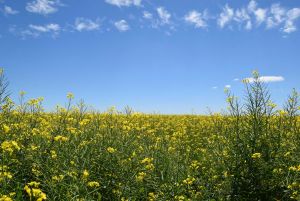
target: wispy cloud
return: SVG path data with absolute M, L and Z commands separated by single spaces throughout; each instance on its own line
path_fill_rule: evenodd
M 244 24 L 244 27 L 247 31 L 248 30 L 252 29 L 252 24 L 250 16 L 248 12 L 245 8 L 240 8 L 242 9 L 237 9 L 235 12 L 234 20 L 240 24 Z
M 255 2 L 257 1 L 251 0 L 248 5 L 247 8 L 247 9 L 249 13 L 250 14 L 254 14 L 257 25 L 259 25 L 264 22 L 266 21 L 268 9 L 258 8 L 258 4 Z
M 46 15 L 57 12 L 58 10 L 58 8 L 57 7 L 62 5 L 60 1 L 58 0 L 35 0 L 31 2 L 27 2 L 26 9 L 29 13 L 30 12 L 45 15 Z
M 267 15 L 267 13 L 268 9 L 259 8 L 254 11 L 254 12 L 256 19 L 257 24 L 260 25 L 261 23 L 265 22 Z
M 81 18 L 76 18 L 75 20 L 75 24 L 74 26 L 76 30 L 81 32 L 82 31 L 89 31 L 98 30 L 100 27 L 100 20 L 98 19 L 94 21 L 90 19 L 84 18 L 79 17 Z
M 272 4 L 270 10 L 270 16 L 268 16 L 267 21 L 267 28 L 269 29 L 274 28 L 278 26 L 283 24 L 283 25 L 280 30 L 288 34 L 293 32 L 297 30 L 297 28 L 295 24 L 295 22 L 300 16 L 300 8 L 295 8 L 289 9 L 289 10 L 283 7 L 278 3 L 274 4 Z
M 222 28 L 232 20 L 233 20 L 234 16 L 234 9 L 232 8 L 227 4 L 226 4 L 219 16 L 218 20 L 217 21 L 218 25 Z
M 125 6 L 128 7 L 133 5 L 134 6 L 141 6 L 141 0 L 105 0 L 105 2 L 119 7 Z
M 56 24 L 50 23 L 52 24 L 40 25 L 34 25 L 30 24 L 29 27 L 29 28 L 38 32 L 47 33 L 47 32 L 51 32 L 55 33 L 59 32 L 61 28 L 60 27 L 58 24 Z
M 206 20 L 207 18 L 207 11 L 203 11 L 205 12 L 203 14 L 195 10 L 190 11 L 189 13 L 184 16 L 184 20 L 188 23 L 192 24 L 196 27 L 194 28 L 203 28 L 207 26 Z
M 231 89 L 231 85 L 225 85 L 225 88 L 229 89 L 230 87 Z
M 18 33 L 15 34 L 21 37 L 21 39 L 33 38 L 37 38 L 41 35 L 39 34 L 41 33 L 27 29 L 23 30 L 22 30 Z
M 33 38 L 37 38 L 42 35 L 45 34 L 49 35 L 54 38 L 56 38 L 59 34 L 61 30 L 60 24 L 50 23 L 49 24 L 41 25 L 30 24 L 29 26 L 24 29 L 25 28 L 20 28 L 15 25 L 11 25 L 9 28 L 9 32 L 21 38 L 22 39 Z
M 285 24 L 283 28 L 283 32 L 288 33 L 290 33 L 296 31 L 297 29 L 294 23 L 295 23 L 295 19 L 296 21 L 300 16 L 300 8 L 293 8 L 288 11 L 286 15 L 286 19 Z
M 285 80 L 283 76 L 262 76 L 258 78 L 259 81 L 267 83 L 272 82 L 280 82 Z M 256 80 L 253 78 L 245 78 L 244 80 L 248 81 L 248 82 L 252 83 Z
M 126 21 L 126 20 L 121 19 L 123 20 L 118 21 L 117 20 L 114 24 L 117 29 L 121 32 L 124 32 L 129 30 L 130 28 L 130 27 Z
M 6 15 L 15 15 L 19 13 L 17 10 L 15 10 L 12 8 L 8 6 L 4 6 L 3 13 Z
M 270 15 L 267 20 L 267 28 L 272 28 L 277 26 L 283 22 L 285 18 L 286 10 L 285 8 L 281 7 L 282 6 L 278 3 L 274 4 L 273 3 L 270 9 Z
M 143 18 L 148 19 L 152 19 L 153 17 L 152 13 L 148 12 L 149 11 L 144 11 L 143 14 Z
M 252 27 L 251 16 L 250 16 L 248 11 L 249 10 L 253 10 L 255 6 L 254 4 L 250 2 L 250 3 L 248 6 L 248 10 L 247 9 L 243 7 L 243 8 L 234 9 L 232 8 L 227 4 L 223 8 L 221 13 L 220 13 L 218 18 L 217 21 L 220 28 L 223 28 L 228 25 L 233 21 L 238 23 L 238 24 L 243 26 L 246 30 L 248 30 L 252 29 Z
M 249 30 L 253 28 L 253 21 L 256 26 L 260 26 L 263 23 L 265 23 L 267 29 L 278 27 L 283 32 L 288 34 L 293 32 L 297 30 L 295 23 L 296 20 L 300 18 L 300 8 L 287 9 L 283 7 L 278 3 L 273 4 L 268 8 L 260 8 L 255 0 L 251 0 L 246 7 L 237 8 L 235 9 L 231 7 L 227 4 L 222 8 L 222 11 L 217 18 L 217 22 L 220 28 L 224 28 L 226 25 L 231 27 L 231 23 L 234 22 L 238 25 L 244 27 L 244 29 Z
M 269 4 L 269 6 L 262 7 L 258 5 L 257 0 L 250 0 L 249 3 L 237 7 L 233 7 L 226 3 L 219 11 L 208 16 L 208 11 L 206 8 L 204 11 L 190 10 L 182 16 L 179 16 L 170 12 L 167 8 L 161 6 L 157 7 L 153 10 L 147 10 L 146 5 L 142 5 L 143 0 L 106 0 L 103 2 L 120 7 L 139 6 L 146 10 L 141 10 L 139 21 L 140 23 L 145 23 L 146 26 L 159 30 L 160 29 L 169 35 L 184 23 L 190 24 L 195 28 L 205 28 L 214 26 L 217 26 L 224 30 L 227 27 L 232 30 L 236 29 L 243 30 L 251 30 L 260 27 L 265 28 L 266 32 L 268 30 L 275 29 L 286 35 L 297 31 L 298 27 L 297 19 L 298 21 L 300 18 L 300 7 L 287 8 L 278 3 Z M 57 12 L 60 6 L 64 6 L 61 2 L 64 0 L 30 0 L 26 5 L 26 10 L 29 12 L 45 15 Z M 93 20 L 86 18 L 76 18 L 75 24 L 71 25 L 73 30 L 82 31 L 87 31 L 98 30 L 103 24 L 98 20 Z M 131 28 L 126 20 L 122 20 L 111 23 L 111 25 L 117 28 L 118 31 L 127 31 Z M 2 3 L 3 7 L 0 11 L 6 15 L 14 15 L 20 12 Z M 130 20 L 133 21 L 137 19 L 131 14 L 129 14 Z M 144 27 L 144 24 L 143 24 L 136 27 Z M 105 29 L 111 30 L 112 26 Z
M 156 9 L 159 17 L 161 21 L 162 26 L 164 24 L 169 24 L 170 22 L 171 14 L 163 7 L 159 7 Z

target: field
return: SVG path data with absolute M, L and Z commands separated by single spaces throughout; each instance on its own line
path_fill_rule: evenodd
M 228 114 L 212 114 L 207 116 L 193 115 L 165 115 L 136 113 L 128 108 L 125 112 L 119 112 L 112 108 L 102 113 L 89 111 L 83 103 L 73 104 L 73 94 L 68 94 L 66 108 L 59 107 L 51 113 L 44 112 L 41 98 L 25 101 L 25 93 L 21 91 L 19 104 L 15 104 L 11 99 L 2 97 L 0 123 L 0 201 L 21 200 L 41 201 L 48 200 L 164 200 L 300 200 L 300 120 L 298 116 L 298 93 L 293 91 L 283 108 L 276 110 L 277 106 L 270 101 L 268 92 L 263 83 L 256 79 L 253 83 L 245 82 L 246 93 L 243 104 L 227 90 Z M 258 78 L 255 73 L 253 78 Z

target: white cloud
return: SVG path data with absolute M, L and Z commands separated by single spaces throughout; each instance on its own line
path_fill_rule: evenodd
M 284 77 L 280 76 L 262 76 L 258 78 L 259 81 L 267 83 L 272 82 L 280 82 L 285 80 Z M 251 83 L 253 83 L 255 79 L 253 78 L 247 78 L 243 79 L 246 80 Z
M 129 30 L 130 28 L 130 27 L 126 21 L 124 20 L 119 20 L 121 21 L 116 21 L 114 24 L 117 29 L 121 32 L 124 32 Z
M 57 7 L 62 5 L 59 0 L 35 0 L 31 2 L 28 2 L 26 6 L 26 10 L 29 12 L 46 15 L 49 14 L 57 12 Z
M 159 7 L 157 8 L 156 9 L 156 15 L 155 13 L 151 13 L 147 11 L 144 11 L 143 14 L 143 18 L 146 19 L 147 19 L 147 21 L 151 23 L 150 27 L 153 28 L 158 29 L 163 26 L 168 26 L 169 30 L 164 32 L 167 35 L 171 35 L 171 31 L 174 31 L 175 29 L 174 25 L 171 20 L 172 14 L 163 7 Z
M 197 11 L 193 10 L 194 11 L 191 11 L 187 14 L 184 16 L 184 20 L 189 23 L 194 25 L 196 29 L 197 28 L 203 28 L 207 26 L 206 19 L 206 10 L 203 15 L 202 13 L 201 13 Z
M 170 22 L 171 14 L 163 7 L 158 7 L 157 9 L 157 13 L 158 13 L 160 20 L 161 18 L 161 23 L 164 24 L 169 24 Z
M 251 0 L 248 5 L 247 7 L 247 11 L 251 14 L 251 13 L 254 14 L 254 15 L 256 19 L 257 24 L 259 25 L 266 20 L 267 14 L 268 9 L 259 8 L 256 6 L 258 6 L 256 2 L 257 1 Z
M 252 10 L 256 8 L 256 3 L 253 1 L 251 1 L 247 9 L 245 8 L 239 8 L 235 10 L 232 8 L 227 4 L 223 7 L 222 11 L 219 16 L 217 20 L 219 27 L 223 28 L 231 22 L 234 21 L 239 25 L 243 25 L 243 27 L 247 30 L 253 29 L 252 28 L 251 16 L 249 14 L 249 10 Z
M 267 18 L 267 28 L 272 28 L 279 25 L 280 24 L 284 21 L 286 13 L 286 9 L 280 6 L 280 4 L 276 3 L 277 4 L 272 4 L 271 7 L 270 12 L 271 14 L 272 15 Z
M 269 10 L 266 9 L 258 8 L 258 9 L 254 11 L 255 16 L 256 18 L 256 22 L 259 24 L 263 23 L 266 19 L 267 15 L 267 11 Z
M 238 9 L 235 11 L 234 20 L 238 22 L 241 22 L 246 21 L 250 19 L 250 17 L 246 9 L 244 8 L 240 9 Z
M 143 14 L 143 18 L 148 19 L 152 19 L 153 17 L 153 16 L 150 12 L 146 11 L 144 11 Z
M 231 89 L 231 85 L 225 85 L 225 88 L 229 89 L 230 87 Z
M 215 90 L 219 88 L 217 86 L 213 86 L 213 87 L 211 88 Z
M 294 21 L 286 21 L 284 26 L 282 30 L 283 32 L 287 33 L 291 33 L 296 31 L 297 29 L 293 22 Z
M 259 25 L 264 22 L 266 22 L 266 26 L 268 29 L 276 27 L 280 25 L 282 25 L 283 26 L 279 29 L 282 31 L 286 33 L 290 33 L 296 31 L 297 27 L 295 25 L 295 20 L 297 20 L 300 16 L 300 8 L 293 8 L 289 10 L 288 10 L 280 5 L 279 3 L 274 4 L 273 3 L 269 9 L 257 8 L 257 3 L 253 0 L 251 0 L 249 4 L 248 3 L 248 8 L 249 12 L 254 14 L 256 19 L 257 24 Z
M 224 8 L 223 6 L 223 10 L 219 16 L 218 20 L 217 21 L 218 25 L 222 28 L 231 21 L 234 17 L 234 10 L 226 4 Z
M 94 21 L 90 19 L 82 18 L 76 18 L 75 23 L 75 29 L 78 31 L 89 31 L 98 30 L 100 27 L 100 23 L 98 19 L 95 21 Z
M 21 32 L 16 35 L 18 35 L 23 39 L 25 39 L 29 37 L 31 37 L 36 38 L 40 36 L 40 33 L 39 33 L 35 31 L 29 30 L 28 29 L 26 30 L 19 31 Z
M 300 17 L 300 8 L 292 8 L 294 9 L 290 9 L 287 13 L 287 16 L 288 20 L 295 20 Z
M 298 19 L 300 16 L 300 8 L 292 8 L 294 9 L 290 9 L 287 13 L 287 15 L 286 13 L 287 18 L 285 22 L 285 24 L 283 28 L 283 32 L 288 33 L 290 33 L 296 31 L 297 29 L 294 23 L 294 21 Z
M 278 3 L 273 4 L 268 8 L 259 8 L 255 0 L 251 0 L 246 7 L 236 8 L 237 9 L 231 8 L 227 3 L 223 8 L 217 19 L 218 26 L 222 28 L 226 26 L 230 26 L 230 24 L 234 22 L 240 26 L 244 26 L 244 29 L 249 30 L 253 28 L 253 21 L 258 26 L 265 22 L 266 28 L 269 29 L 277 27 L 284 33 L 291 33 L 297 30 L 295 21 L 300 18 L 300 8 L 293 8 L 289 10 L 283 7 Z
M 239 81 L 240 79 L 239 78 L 235 78 L 235 79 L 232 80 L 234 81 Z
M 29 27 L 29 28 L 38 32 L 44 32 L 44 33 L 48 32 L 52 32 L 56 33 L 60 31 L 60 26 L 57 24 L 55 24 L 51 23 L 53 24 L 48 24 L 43 26 L 39 25 L 34 25 L 30 24 Z
M 37 38 L 43 34 L 47 34 L 55 38 L 56 37 L 58 36 L 61 29 L 60 25 L 52 23 L 43 25 L 38 25 L 30 24 L 26 29 L 20 28 L 19 28 L 15 25 L 11 25 L 9 28 L 9 32 L 21 38 L 22 39 L 33 38 Z
M 4 6 L 3 14 L 4 13 L 6 15 L 14 15 L 20 13 L 16 10 L 15 10 L 8 6 Z
M 248 30 L 252 29 L 252 24 L 250 20 L 248 20 L 245 26 L 245 29 Z
M 141 0 L 105 0 L 105 2 L 119 7 L 126 6 L 128 7 L 133 5 L 136 6 L 140 6 L 141 4 Z
M 242 9 L 237 9 L 235 12 L 234 19 L 235 21 L 241 24 L 244 23 L 246 23 L 244 27 L 246 28 L 244 29 L 250 30 L 252 28 L 252 24 L 251 19 L 246 9 L 244 8 L 240 8 Z
M 257 9 L 257 5 L 256 1 L 252 0 L 251 0 L 248 5 L 247 8 L 249 12 L 253 12 Z

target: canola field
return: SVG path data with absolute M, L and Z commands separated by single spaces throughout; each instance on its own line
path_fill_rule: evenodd
M 0 201 L 23 200 L 27 201 L 62 200 L 86 201 L 95 200 L 150 200 L 176 200 L 180 201 L 191 200 L 300 200 L 300 120 L 298 116 L 299 109 L 297 92 L 293 91 L 283 108 L 276 110 L 276 105 L 270 101 L 265 87 L 258 81 L 253 83 L 246 83 L 246 102 L 241 106 L 238 100 L 231 93 L 227 91 L 228 113 L 203 116 L 197 115 L 164 115 L 135 113 L 130 110 L 120 113 L 113 108 L 105 112 L 100 113 L 87 110 L 84 104 L 73 104 L 73 94 L 68 94 L 66 107 L 59 107 L 53 112 L 44 112 L 41 98 L 25 101 L 25 93 L 20 92 L 20 103 L 17 104 L 7 97 L 1 105 L 0 123 Z

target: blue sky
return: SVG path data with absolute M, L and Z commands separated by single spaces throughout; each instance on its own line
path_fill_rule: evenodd
M 24 1 L 0 0 L 0 66 L 4 68 L 9 79 L 12 96 L 16 100 L 19 91 L 25 90 L 28 98 L 45 97 L 44 105 L 49 111 L 57 104 L 65 104 L 67 92 L 74 92 L 77 101 L 82 98 L 89 104 L 101 110 L 115 105 L 119 110 L 128 105 L 139 111 L 146 112 L 175 113 L 207 113 L 207 107 L 214 111 L 226 108 L 224 88 L 228 87 L 240 97 L 243 93 L 243 85 L 240 80 L 251 76 L 252 70 L 258 70 L 269 87 L 275 102 L 281 104 L 293 87 L 300 90 L 300 60 L 299 56 L 300 38 L 300 2 L 296 0 L 274 1 L 265 1 L 185 0 L 161 1 L 139 0 L 93 0 L 85 1 L 63 0 L 32 0 Z

